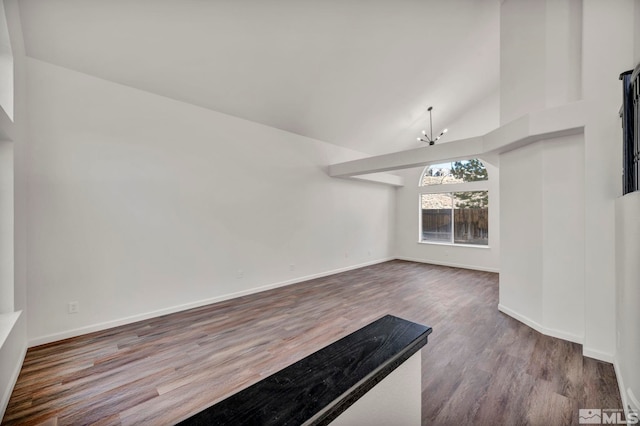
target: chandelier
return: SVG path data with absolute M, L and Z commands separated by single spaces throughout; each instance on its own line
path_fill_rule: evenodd
M 436 141 L 440 139 L 445 133 L 449 130 L 445 128 L 435 139 L 433 138 L 432 125 L 432 111 L 433 107 L 431 105 L 428 109 L 429 115 L 429 134 L 427 134 L 426 130 L 422 130 L 422 137 L 417 138 L 418 141 L 427 143 L 430 145 L 434 145 Z

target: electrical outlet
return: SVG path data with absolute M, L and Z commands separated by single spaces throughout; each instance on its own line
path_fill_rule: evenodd
M 79 311 L 79 302 L 77 301 L 71 301 L 73 302 L 68 302 L 68 314 L 77 314 Z
M 294 271 L 295 269 L 295 263 L 294 265 L 293 263 L 289 265 L 289 269 L 290 271 Z
M 244 273 L 243 269 L 238 269 L 237 274 L 237 278 L 243 278 L 244 274 Z

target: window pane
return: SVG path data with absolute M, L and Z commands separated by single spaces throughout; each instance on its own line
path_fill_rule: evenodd
M 446 163 L 434 164 L 427 167 L 423 173 L 420 185 L 421 186 L 460 183 L 478 181 L 483 181 L 488 179 L 487 171 L 483 163 L 478 159 L 470 159 Z
M 483 163 L 477 159 L 473 159 L 469 160 L 459 161 L 452 163 L 452 173 L 457 179 L 461 179 L 464 182 L 483 181 L 488 179 L 487 171 Z
M 442 194 L 421 194 L 421 228 L 422 230 L 421 241 L 448 242 L 452 242 L 452 231 L 451 218 L 453 203 L 451 194 L 446 193 Z
M 429 166 L 424 173 L 422 179 L 421 186 L 430 185 L 436 185 L 454 183 L 462 183 L 463 180 L 455 177 L 452 173 L 452 163 L 443 163 Z
M 488 191 L 471 191 L 467 192 L 457 192 L 453 194 L 454 206 L 454 243 L 484 245 L 488 245 Z

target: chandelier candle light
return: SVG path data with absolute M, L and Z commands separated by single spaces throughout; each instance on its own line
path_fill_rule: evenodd
M 436 141 L 440 139 L 445 133 L 449 130 L 445 128 L 435 139 L 433 138 L 432 127 L 432 111 L 433 107 L 431 105 L 428 109 L 430 118 L 429 136 L 425 130 L 422 130 L 423 137 L 418 137 L 417 140 L 421 142 L 425 142 L 429 144 L 430 145 L 434 145 Z

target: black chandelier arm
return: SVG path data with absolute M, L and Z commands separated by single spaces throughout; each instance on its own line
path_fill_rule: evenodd
M 433 106 L 431 106 L 427 109 L 429 113 L 429 125 L 430 123 L 429 132 L 428 136 L 426 130 L 423 130 L 422 133 L 424 137 L 418 137 L 417 139 L 418 141 L 427 143 L 430 145 L 434 145 L 436 141 L 440 139 L 447 131 L 449 129 L 444 129 L 434 140 L 433 136 L 432 113 Z
M 432 112 L 431 112 L 433 107 L 429 107 L 430 121 L 430 141 L 433 140 L 432 128 Z

